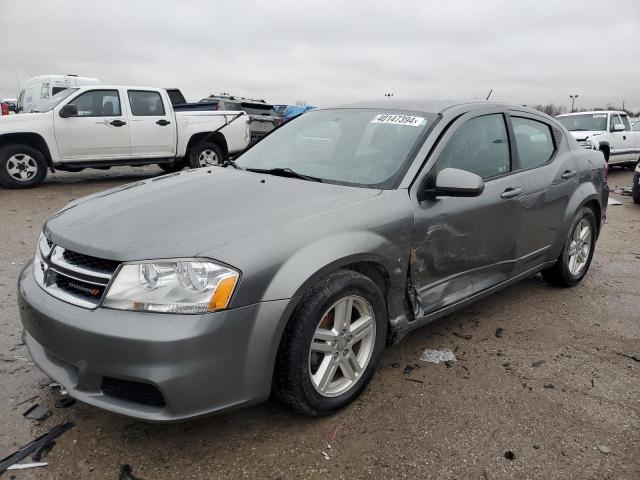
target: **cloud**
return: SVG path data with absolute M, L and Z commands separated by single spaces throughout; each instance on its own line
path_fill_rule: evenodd
M 180 87 L 190 100 L 223 91 L 265 99 L 277 103 L 292 103 L 299 99 L 318 105 L 377 98 L 390 91 L 398 98 L 484 98 L 493 87 L 492 99 L 527 104 L 554 102 L 567 105 L 569 94 L 579 94 L 579 104 L 586 107 L 622 104 L 640 111 L 640 93 L 636 79 L 640 77 L 640 46 L 637 23 L 640 18 L 640 1 L 620 0 L 610 5 L 605 19 L 600 0 L 543 0 L 531 1 L 493 0 L 421 1 L 417 0 L 373 1 L 259 1 L 225 0 L 219 1 L 73 0 L 3 0 L 0 95 L 14 96 L 17 90 L 16 73 L 23 82 L 32 75 L 48 73 L 73 73 L 101 78 L 102 82 Z

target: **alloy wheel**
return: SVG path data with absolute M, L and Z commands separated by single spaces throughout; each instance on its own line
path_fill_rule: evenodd
M 586 218 L 582 218 L 580 222 L 576 226 L 572 235 L 568 253 L 568 267 L 571 274 L 575 276 L 581 274 L 588 261 L 591 248 L 593 234 L 590 222 Z
M 15 181 L 23 182 L 31 180 L 38 172 L 38 166 L 35 160 L 30 156 L 26 154 L 15 154 L 8 159 L 5 166 L 7 172 Z
M 214 150 L 206 149 L 199 153 L 198 162 L 200 167 L 213 166 L 220 166 L 220 160 L 217 154 Z
M 309 373 L 311 382 L 318 393 L 326 397 L 336 397 L 345 393 L 355 385 L 369 364 L 375 346 L 376 332 L 376 321 L 371 305 L 362 297 L 351 295 L 341 299 L 328 309 L 322 317 L 315 331 L 310 348 L 309 359 Z

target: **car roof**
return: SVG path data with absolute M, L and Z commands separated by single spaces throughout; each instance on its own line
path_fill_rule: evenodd
M 435 100 L 409 99 L 403 100 L 389 99 L 387 100 L 380 100 L 354 103 L 339 105 L 331 108 L 365 108 L 385 110 L 398 110 L 409 111 L 433 114 L 456 113 L 490 107 L 495 107 L 526 112 L 546 117 L 549 117 L 542 112 L 523 105 L 510 104 L 501 102 L 493 102 L 478 100 Z
M 593 111 L 588 111 L 576 112 L 559 115 L 557 116 L 560 117 L 573 116 L 587 114 L 607 114 L 611 113 L 618 114 L 622 114 L 627 115 L 627 112 L 614 110 L 595 110 Z

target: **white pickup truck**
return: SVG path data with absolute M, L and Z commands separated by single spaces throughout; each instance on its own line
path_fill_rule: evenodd
M 186 111 L 174 112 L 168 94 L 164 89 L 137 87 L 94 85 L 80 88 L 68 88 L 52 96 L 47 104 L 34 113 L 0 117 L 0 185 L 9 188 L 23 188 L 35 186 L 45 178 L 48 170 L 78 171 L 84 168 L 108 169 L 112 166 L 157 164 L 168 173 L 188 166 L 193 168 L 224 163 L 230 155 L 242 152 L 250 143 L 249 118 L 244 112 L 216 111 Z
M 568 129 L 581 146 L 602 151 L 609 165 L 617 165 L 635 168 L 640 156 L 640 131 L 633 130 L 626 111 L 592 111 L 588 112 L 571 113 L 555 117 L 564 127 Z

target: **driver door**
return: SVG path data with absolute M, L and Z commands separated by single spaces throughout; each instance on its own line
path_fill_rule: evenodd
M 131 157 L 128 118 L 123 111 L 120 92 L 116 89 L 97 89 L 84 92 L 64 104 L 71 104 L 77 107 L 78 115 L 65 118 L 60 117 L 59 112 L 62 104 L 55 109 L 54 118 L 55 134 L 61 161 L 82 161 L 116 159 L 126 159 Z
M 411 268 L 411 276 L 420 304 L 425 315 L 450 305 L 507 280 L 512 277 L 520 254 L 519 236 L 523 220 L 523 198 L 527 189 L 526 172 L 511 174 L 512 163 L 507 111 L 489 109 L 481 114 L 476 112 L 462 116 L 451 125 L 434 151 L 437 160 L 427 177 L 434 178 L 443 168 L 455 168 L 470 171 L 483 177 L 485 184 L 484 191 L 477 197 L 430 197 L 420 202 L 414 212 L 415 224 Z

